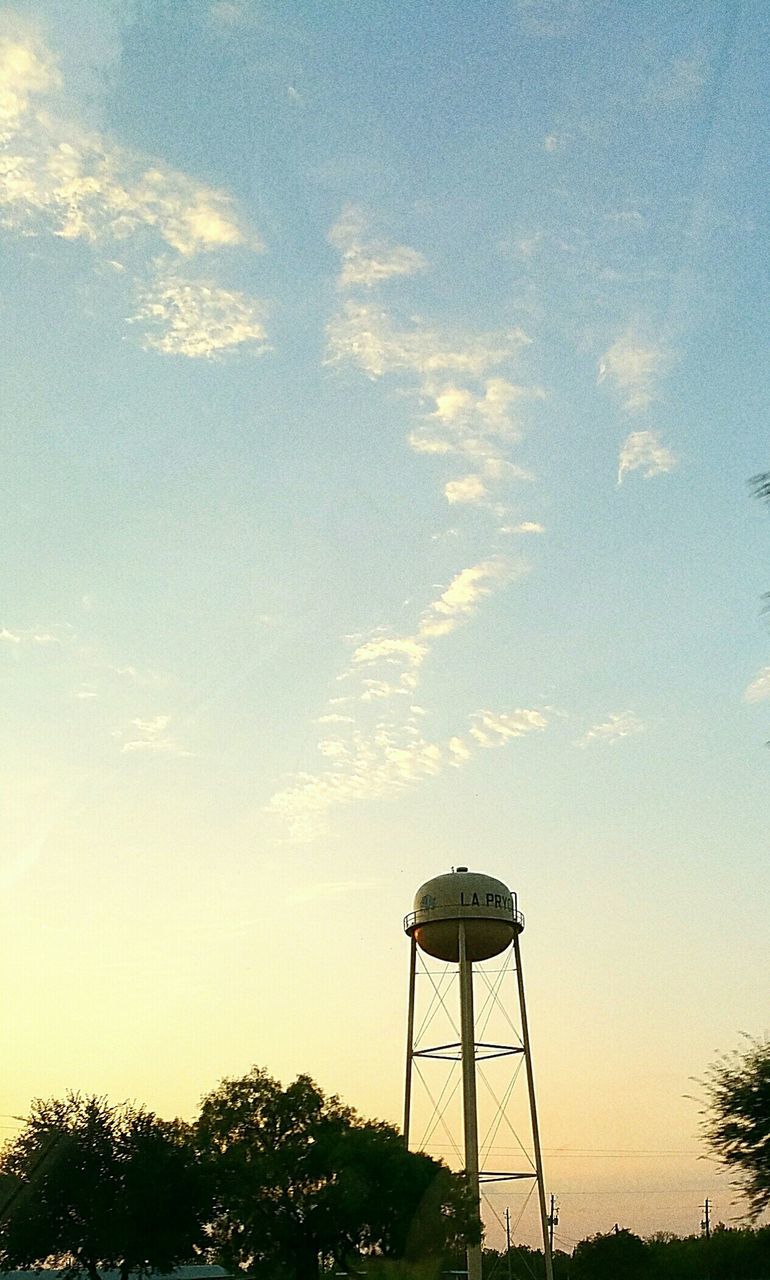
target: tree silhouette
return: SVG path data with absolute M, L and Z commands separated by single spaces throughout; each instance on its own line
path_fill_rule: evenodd
M 470 1235 L 479 1238 L 478 1216 L 463 1180 L 427 1155 L 405 1151 L 402 1137 L 389 1125 L 364 1121 L 335 1097 L 327 1098 L 308 1076 L 301 1075 L 285 1089 L 259 1068 L 240 1079 L 226 1080 L 204 1099 L 198 1124 L 198 1142 L 211 1170 L 215 1188 L 215 1208 L 210 1233 L 214 1257 L 229 1269 L 268 1270 L 271 1276 L 285 1275 L 295 1280 L 315 1280 L 323 1257 L 346 1269 L 368 1254 L 394 1258 L 439 1258 L 447 1248 Z
M 711 1068 L 704 1082 L 707 1100 L 703 1126 L 705 1139 L 712 1151 L 733 1173 L 735 1183 L 747 1198 L 750 1206 L 749 1215 L 753 1220 L 770 1205 L 770 1041 L 750 1040 L 743 1051 L 737 1050 L 717 1061 Z
M 0 1269 L 52 1265 L 99 1280 L 101 1268 L 117 1268 L 125 1278 L 130 1270 L 167 1269 L 193 1256 L 208 1206 L 205 1183 L 187 1127 L 178 1122 L 166 1123 L 142 1108 L 111 1106 L 102 1098 L 70 1094 L 63 1100 L 35 1101 L 23 1131 L 0 1154 Z
M 574 1250 L 570 1272 L 574 1280 L 642 1280 L 650 1274 L 648 1248 L 641 1238 L 626 1229 L 615 1228 L 613 1232 L 605 1234 L 599 1233 L 580 1242 Z

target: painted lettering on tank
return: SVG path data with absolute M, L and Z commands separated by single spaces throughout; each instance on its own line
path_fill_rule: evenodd
M 472 900 L 470 905 L 475 906 L 480 906 L 480 901 L 477 892 L 473 891 Z
M 506 896 L 498 893 L 488 892 L 485 896 L 485 906 L 492 907 L 497 910 L 513 911 L 513 900 L 511 896 Z

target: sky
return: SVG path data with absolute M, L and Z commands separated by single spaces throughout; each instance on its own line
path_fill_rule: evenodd
M 706 1195 L 716 1222 L 742 1210 L 699 1138 L 703 1075 L 718 1056 L 767 1031 L 770 646 L 761 595 L 770 588 L 770 516 L 746 483 L 768 467 L 767 7 L 752 0 L 669 5 L 656 0 L 496 0 L 482 6 L 339 0 L 23 0 L 0 12 L 0 388 L 3 556 L 0 560 L 0 729 L 3 1027 L 0 1134 L 12 1137 L 32 1100 L 79 1088 L 189 1118 L 216 1082 L 260 1065 L 285 1083 L 302 1071 L 366 1115 L 401 1123 L 408 955 L 401 922 L 423 880 L 462 864 L 498 877 L 517 893 L 547 1185 L 559 1201 L 561 1247 L 617 1223 L 639 1232 L 697 1232 Z M 533 1208 L 504 1187 L 487 1210 L 488 1243 L 499 1244 L 503 1206 L 534 1244 Z

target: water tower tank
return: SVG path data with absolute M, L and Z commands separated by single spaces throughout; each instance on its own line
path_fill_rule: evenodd
M 510 945 L 515 933 L 520 933 L 525 923 L 517 909 L 516 896 L 498 879 L 460 867 L 450 873 L 435 877 L 422 885 L 415 896 L 414 909 L 404 920 L 405 931 L 415 938 L 420 949 L 433 957 L 449 962 L 459 962 L 459 921 L 464 920 L 467 960 L 482 961 L 497 955 Z

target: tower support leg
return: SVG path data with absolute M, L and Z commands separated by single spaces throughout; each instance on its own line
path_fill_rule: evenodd
M 417 946 L 416 938 L 413 933 L 411 937 L 408 1006 L 406 1048 L 404 1115 L 403 1131 L 405 1147 L 409 1150 L 413 1060 L 414 1043 L 415 993 Z
M 553 1270 L 545 1192 L 544 1174 L 538 1124 L 531 1050 L 526 1009 L 525 995 L 521 962 L 521 954 L 518 933 L 514 933 L 513 943 L 523 1042 L 531 1119 L 531 1124 L 543 1242 L 546 1280 L 553 1280 Z
M 468 959 L 466 949 L 465 922 L 461 919 L 458 924 L 459 940 L 459 965 L 463 1099 L 464 1144 L 465 1148 L 465 1169 L 468 1183 L 480 1212 L 479 1165 L 476 1072 L 476 1057 L 472 962 Z M 467 1260 L 468 1280 L 481 1280 L 482 1274 L 481 1244 L 467 1247 Z

